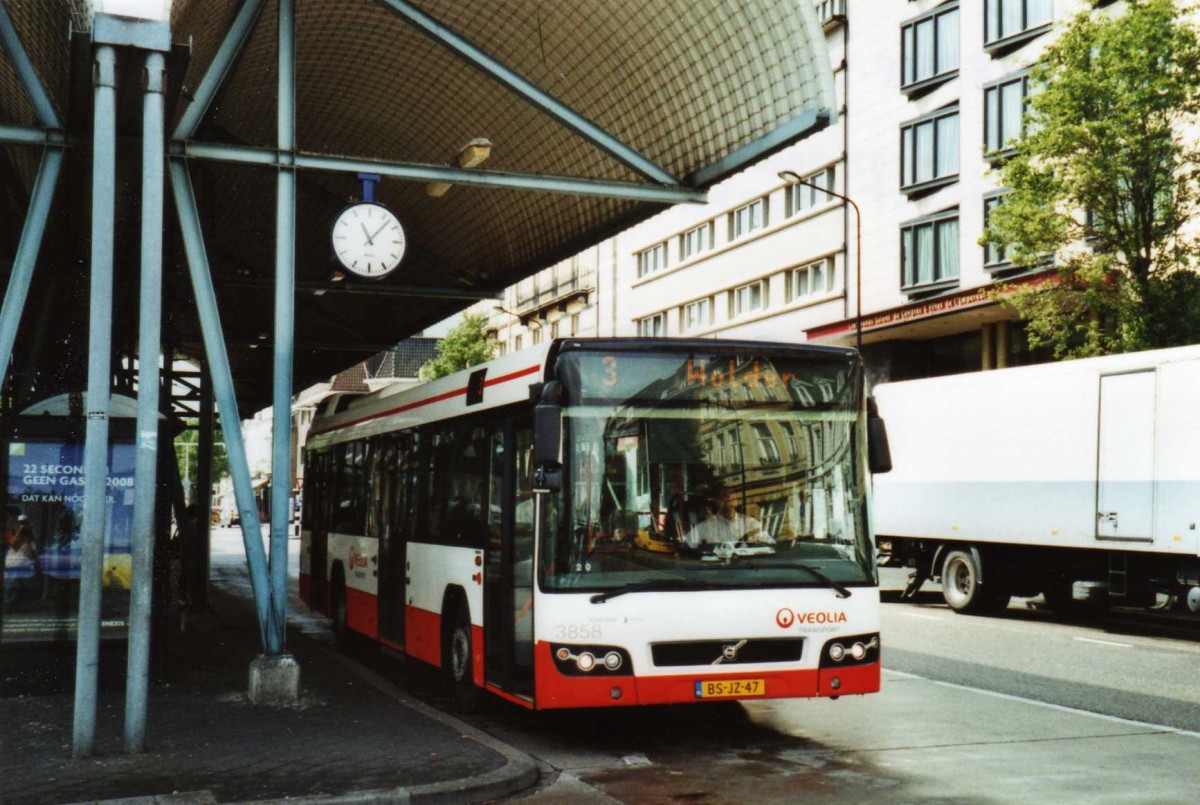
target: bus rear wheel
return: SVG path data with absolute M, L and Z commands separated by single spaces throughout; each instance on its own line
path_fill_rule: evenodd
M 468 607 L 464 602 L 456 607 L 446 641 L 444 652 L 446 672 L 452 691 L 455 709 L 463 714 L 471 712 L 477 707 L 479 690 L 474 683 L 474 663 L 471 622 Z

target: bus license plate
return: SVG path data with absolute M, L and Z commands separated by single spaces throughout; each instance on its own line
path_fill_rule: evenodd
M 714 681 L 696 681 L 695 686 L 695 694 L 697 698 L 718 698 L 752 696 L 761 696 L 765 694 L 765 681 L 761 679 L 740 679 L 728 680 Z

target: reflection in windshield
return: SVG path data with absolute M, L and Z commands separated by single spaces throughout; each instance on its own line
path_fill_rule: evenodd
M 640 383 L 623 382 L 624 401 L 593 394 L 568 393 L 572 402 L 591 396 L 596 402 L 570 405 L 564 412 L 566 480 L 562 494 L 549 502 L 541 569 L 545 589 L 611 590 L 658 580 L 691 580 L 734 586 L 756 586 L 872 582 L 874 575 L 864 519 L 862 470 L 858 454 L 858 400 L 851 363 L 798 365 L 760 357 L 699 359 L 694 356 L 654 354 L 637 367 Z M 719 365 L 726 374 L 720 386 L 694 383 L 704 366 Z M 564 373 L 568 388 L 581 388 L 569 365 Z M 805 569 L 806 565 L 828 578 L 824 581 Z

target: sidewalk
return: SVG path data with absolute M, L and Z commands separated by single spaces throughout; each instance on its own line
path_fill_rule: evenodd
M 146 754 L 123 754 L 124 687 L 118 663 L 105 659 L 124 650 L 102 645 L 102 664 L 117 667 L 116 684 L 102 684 L 97 718 L 96 751 L 92 759 L 72 760 L 73 695 L 65 688 L 49 694 L 16 693 L 0 697 L 0 801 L 7 805 L 64 803 L 139 798 L 137 803 L 188 802 L 214 803 L 283 800 L 307 802 L 477 802 L 509 795 L 537 782 L 535 761 L 453 718 L 400 694 L 372 672 L 360 669 L 291 621 L 287 646 L 301 666 L 301 701 L 289 707 L 250 706 L 246 696 L 249 665 L 259 649 L 252 607 L 235 580 L 230 586 L 212 585 L 212 613 L 190 620 L 187 633 L 170 635 L 164 672 L 150 689 Z

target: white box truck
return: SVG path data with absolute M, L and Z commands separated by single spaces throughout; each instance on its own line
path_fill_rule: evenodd
M 1044 596 L 1049 607 L 1065 612 L 1088 605 L 1163 606 L 1162 592 L 1196 612 L 1200 606 L 1200 345 L 879 385 L 873 392 L 887 426 L 893 462 L 892 472 L 874 477 L 875 532 L 882 562 L 915 568 L 906 596 L 913 595 L 925 579 L 940 579 L 945 600 L 956 612 L 1004 609 L 1012 596 Z

